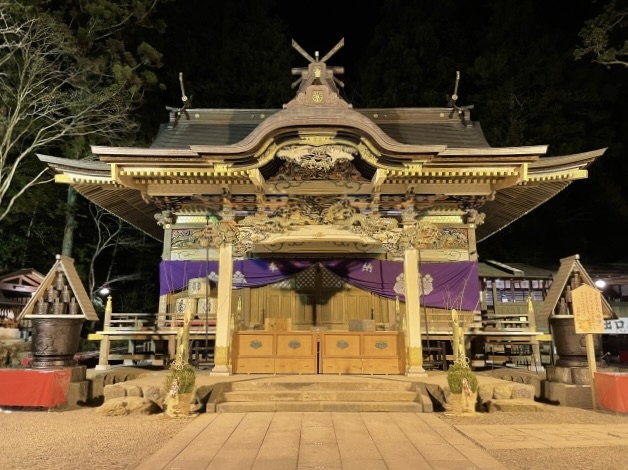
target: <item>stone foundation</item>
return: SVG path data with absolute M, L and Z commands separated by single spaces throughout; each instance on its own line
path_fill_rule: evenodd
M 559 383 L 547 381 L 543 383 L 543 398 L 551 402 L 555 402 L 562 406 L 567 406 L 586 409 L 592 409 L 593 405 L 592 394 L 590 385 L 580 385 Z
M 578 367 L 548 366 L 546 371 L 547 375 L 547 380 L 543 382 L 543 398 L 548 401 L 557 403 L 563 406 L 568 406 L 586 409 L 593 409 L 590 372 L 588 367 Z M 617 368 L 605 368 L 602 370 L 610 372 L 617 371 Z

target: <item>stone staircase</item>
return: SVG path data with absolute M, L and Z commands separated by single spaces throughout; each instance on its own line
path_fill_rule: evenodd
M 423 384 L 413 382 L 362 377 L 332 376 L 310 376 L 276 377 L 215 384 L 207 403 L 206 412 L 248 412 L 293 411 L 310 412 L 321 411 L 354 412 L 368 411 L 373 412 L 433 412 L 432 403 Z

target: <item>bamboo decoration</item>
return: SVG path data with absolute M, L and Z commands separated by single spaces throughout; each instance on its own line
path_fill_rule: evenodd
M 178 344 L 175 362 L 171 364 L 169 373 L 166 379 L 166 415 L 173 417 L 190 415 L 191 411 L 190 404 L 195 385 L 195 373 L 194 369 L 189 362 L 189 325 L 192 315 L 190 311 L 186 311 L 183 318 L 183 324 L 177 332 L 177 338 Z
M 464 366 L 468 365 L 467 364 L 467 360 L 465 352 L 464 341 L 464 336 L 463 329 L 460 325 L 458 314 L 456 309 L 452 309 L 452 347 L 454 355 L 454 362 Z

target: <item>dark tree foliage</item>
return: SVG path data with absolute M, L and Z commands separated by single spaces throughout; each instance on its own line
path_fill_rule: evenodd
M 207 108 L 277 108 L 292 98 L 290 69 L 294 63 L 286 27 L 280 18 L 276 0 L 266 0 L 251 2 L 208 2 L 201 0 L 186 0 L 164 5 L 163 14 L 168 20 L 168 35 L 164 36 L 157 47 L 164 52 L 166 63 L 163 75 L 168 92 L 160 96 L 162 109 L 164 105 L 177 106 L 182 105 L 178 74 L 183 73 L 186 94 L 192 99 L 192 107 Z M 161 123 L 168 116 L 161 111 Z
M 146 90 L 156 89 L 160 86 L 156 73 L 161 65 L 161 55 L 150 43 L 150 38 L 164 31 L 165 24 L 155 16 L 157 6 L 169 0 L 139 0 L 132 2 L 97 0 L 86 2 L 78 0 L 24 0 L 20 6 L 35 17 L 47 14 L 65 27 L 76 48 L 75 60 L 90 79 L 89 85 L 96 90 L 100 87 L 102 93 L 114 87 L 124 103 L 119 121 L 126 123 L 115 132 L 95 132 L 60 140 L 46 148 L 46 153 L 77 159 L 90 157 L 89 146 L 94 144 L 125 145 L 147 144 L 138 131 L 141 121 L 141 108 Z M 85 281 L 93 253 L 94 221 L 90 219 L 86 201 L 79 197 L 75 204 L 66 204 L 67 187 L 51 184 L 37 188 L 16 209 L 7 223 L 28 227 L 27 236 L 12 236 L 7 248 L 0 251 L 1 264 L 5 271 L 31 266 L 45 273 L 54 260 L 54 254 L 62 252 L 62 239 L 64 254 L 73 256 L 79 273 Z M 156 272 L 160 248 L 154 240 L 147 239 L 138 233 L 139 239 L 133 250 L 119 250 L 120 259 L 104 251 L 99 260 L 99 276 L 114 277 L 129 275 L 123 270 L 141 267 L 147 272 Z M 143 301 L 133 308 L 154 310 L 157 298 L 154 294 L 151 305 Z M 146 255 L 146 249 L 158 254 L 152 258 L 152 266 L 140 258 Z M 128 286 L 122 292 L 142 287 L 148 292 L 148 284 L 143 282 Z M 65 252 L 68 233 L 76 238 L 69 246 L 70 254 Z M 141 257 L 133 264 L 119 261 Z M 44 236 L 39 228 L 49 226 Z M 82 230 L 74 231 L 67 228 L 80 226 Z M 36 168 L 37 164 L 33 157 L 30 167 Z M 27 177 L 29 167 L 19 177 Z M 35 248 L 39 248 L 39 256 L 34 256 Z M 139 279 L 150 277 L 139 273 Z M 8 228 L 2 227 L 0 231 L 5 232 Z

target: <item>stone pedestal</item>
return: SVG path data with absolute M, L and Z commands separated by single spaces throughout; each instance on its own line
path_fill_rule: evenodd
M 567 406 L 586 409 L 592 409 L 593 407 L 591 387 L 590 385 L 577 385 L 543 381 L 543 398 L 551 402 L 556 402 L 562 406 Z
M 561 405 L 589 409 L 593 408 L 590 371 L 588 367 L 577 367 L 547 366 L 546 370 L 547 378 L 542 384 L 542 395 L 544 399 L 553 402 L 557 402 Z M 617 370 L 614 368 L 608 368 L 604 370 L 611 371 Z
M 71 379 L 70 381 L 67 399 L 66 406 L 74 406 L 74 405 L 87 402 L 89 398 L 89 382 L 87 379 L 86 366 L 76 366 L 71 368 Z

